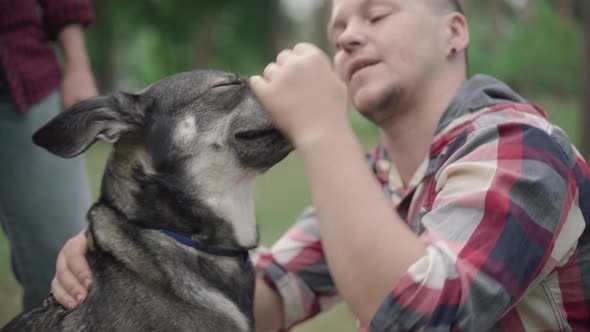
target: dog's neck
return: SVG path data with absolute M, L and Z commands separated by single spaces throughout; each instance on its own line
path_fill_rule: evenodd
M 105 170 L 100 200 L 109 204 L 131 222 L 143 227 L 166 229 L 190 237 L 206 246 L 240 250 L 255 247 L 258 243 L 258 234 L 255 216 L 252 188 L 253 179 L 241 180 L 225 177 L 214 180 L 211 174 L 202 174 L 202 180 L 193 183 L 181 183 L 175 176 L 159 176 L 153 170 L 149 156 L 144 150 L 117 147 L 111 155 Z M 186 187 L 193 188 L 196 192 L 187 192 Z
M 208 184 L 207 189 L 208 192 L 205 204 L 211 208 L 215 214 L 232 225 L 236 242 L 241 246 L 248 248 L 258 245 L 258 232 L 256 224 L 252 179 L 233 182 L 232 178 L 224 179 Z

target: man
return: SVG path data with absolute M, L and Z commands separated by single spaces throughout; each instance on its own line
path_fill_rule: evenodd
M 82 26 L 90 24 L 95 17 L 90 1 L 70 0 L 3 0 L 0 4 L 0 145 L 2 153 L 0 159 L 0 221 L 10 243 L 13 270 L 24 291 L 24 308 L 27 310 L 39 304 L 49 291 L 49 284 L 55 271 L 54 261 L 64 242 L 83 228 L 85 214 L 91 203 L 84 160 L 80 158 L 66 161 L 34 146 L 31 139 L 33 132 L 60 112 L 76 102 L 97 94 L 84 43 Z M 50 41 L 57 41 L 63 52 L 63 71 L 59 65 Z
M 469 41 L 468 26 L 455 0 L 333 0 L 329 35 L 335 49 L 334 71 L 326 55 L 310 43 L 281 52 L 262 74 L 251 79 L 251 86 L 279 128 L 290 138 L 303 156 L 315 204 L 270 251 L 260 256 L 255 308 L 258 330 L 267 331 L 292 327 L 325 309 L 339 295 L 359 318 L 362 328 L 372 331 L 447 330 L 476 331 L 552 331 L 588 329 L 590 282 L 586 276 L 590 265 L 586 220 L 590 220 L 590 170 L 560 129 L 551 125 L 541 109 L 527 103 L 503 83 L 481 74 L 467 80 L 465 54 Z M 88 275 L 78 262 L 84 237 L 78 237 L 65 247 L 58 263 L 59 299 L 84 291 L 74 281 Z M 368 165 L 346 118 L 347 94 L 358 110 L 380 128 L 381 144 L 369 154 Z

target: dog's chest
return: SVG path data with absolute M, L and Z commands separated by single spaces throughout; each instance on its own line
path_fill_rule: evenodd
M 157 282 L 143 279 L 136 274 L 114 267 L 103 269 L 105 279 L 97 275 L 96 293 L 89 297 L 88 305 L 95 308 L 109 308 L 107 312 L 100 310 L 106 317 L 94 317 L 100 321 L 105 321 L 107 325 L 109 321 L 117 321 L 116 330 L 124 331 L 126 327 L 135 330 L 168 331 L 172 329 L 176 331 L 253 331 L 254 274 L 251 267 L 246 272 L 239 269 L 232 274 L 220 273 L 222 269 L 228 269 L 230 264 L 199 263 L 191 264 L 194 269 L 187 269 L 184 263 L 172 262 L 160 264 L 157 268 L 162 270 L 163 279 Z M 115 326 L 104 326 L 105 330 L 113 330 Z M 91 316 L 97 312 L 89 312 Z

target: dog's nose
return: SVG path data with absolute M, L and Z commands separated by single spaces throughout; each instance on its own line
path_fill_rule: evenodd
M 247 85 L 249 82 L 249 78 L 247 77 L 241 76 L 237 76 L 237 81 L 241 83 L 243 85 Z

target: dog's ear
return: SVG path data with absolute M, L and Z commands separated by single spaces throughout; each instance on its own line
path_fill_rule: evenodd
M 97 97 L 79 102 L 66 111 L 61 113 L 37 131 L 33 136 L 34 143 L 61 157 L 72 158 L 87 150 L 98 138 L 110 143 L 116 142 L 122 134 L 140 130 L 143 128 L 146 111 L 150 108 L 153 103 L 151 98 L 140 94 L 117 93 L 111 95 Z

